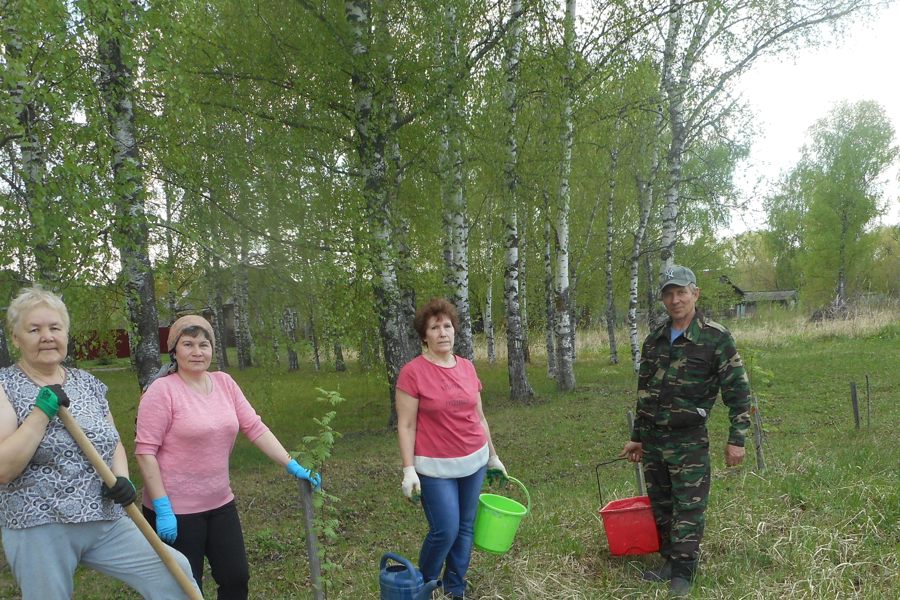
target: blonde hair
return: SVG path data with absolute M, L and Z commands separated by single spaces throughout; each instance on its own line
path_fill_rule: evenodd
M 54 293 L 44 289 L 38 286 L 23 288 L 15 298 L 11 301 L 7 310 L 7 326 L 10 333 L 15 332 L 21 324 L 21 320 L 31 311 L 39 307 L 46 307 L 58 313 L 65 331 L 69 331 L 70 319 L 67 309 L 62 299 Z

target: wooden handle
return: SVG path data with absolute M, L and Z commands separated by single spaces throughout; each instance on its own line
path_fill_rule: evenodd
M 313 585 L 313 600 L 325 600 L 324 584 L 321 573 L 321 565 L 318 550 L 318 542 L 314 522 L 314 509 L 311 483 L 307 480 L 298 480 L 300 500 L 303 508 L 306 533 L 306 544 L 310 573 L 310 578 Z
M 137 504 L 133 502 L 125 507 L 126 512 L 159 556 L 169 571 L 190 600 L 203 600 L 203 596 L 199 592 L 193 580 L 186 575 L 168 549 L 167 545 L 162 541 L 144 517 Z M 109 488 L 116 484 L 116 476 L 102 458 L 84 432 L 66 408 L 61 406 L 58 412 L 58 416 L 83 453 Z

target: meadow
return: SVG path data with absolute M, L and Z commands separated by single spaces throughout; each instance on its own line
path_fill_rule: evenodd
M 835 323 L 809 324 L 799 315 L 773 313 L 730 324 L 748 368 L 764 421 L 766 470 L 757 470 L 752 443 L 742 467 L 725 469 L 723 455 L 727 428 L 725 407 L 719 402 L 710 421 L 713 482 L 700 575 L 693 589 L 695 599 L 900 599 L 900 450 L 896 441 L 900 418 L 900 315 L 894 310 Z M 608 344 L 599 332 L 581 335 L 576 366 L 577 390 L 557 394 L 538 347 L 528 374 L 538 398 L 528 406 L 508 401 L 505 363 L 489 364 L 480 354 L 475 363 L 484 384 L 483 401 L 499 454 L 511 473 L 529 488 L 533 505 L 509 553 L 498 556 L 475 550 L 470 571 L 471 597 L 483 599 L 611 599 L 666 598 L 666 587 L 639 581 L 639 569 L 657 563 L 657 556 L 610 556 L 598 511 L 600 504 L 594 466 L 617 455 L 627 437 L 626 412 L 634 406 L 635 382 L 625 346 L 620 348 L 620 365 L 610 365 Z M 328 599 L 378 598 L 378 561 L 385 551 L 415 559 L 427 525 L 421 510 L 405 501 L 400 494 L 400 463 L 394 433 L 387 429 L 387 391 L 382 370 L 362 371 L 352 362 L 347 373 L 262 367 L 232 373 L 263 418 L 289 449 L 301 449 L 303 436 L 317 433 L 316 418 L 331 409 L 317 400 L 317 388 L 338 391 L 345 399 L 330 426 L 342 434 L 321 470 L 327 494 L 319 510 L 334 522 L 336 536 L 324 541 Z M 232 481 L 241 512 L 251 567 L 251 598 L 300 599 L 311 598 L 298 486 L 242 438 L 232 458 Z M 126 370 L 95 370 L 109 386 L 111 407 L 130 452 L 138 396 L 134 376 Z M 78 571 L 75 599 L 138 598 L 118 583 L 88 571 Z M 634 471 L 620 461 L 601 471 L 604 500 L 635 496 Z M 0 571 L 0 599 L 20 597 L 5 563 Z M 851 380 L 858 385 L 862 419 L 856 430 L 848 391 Z M 205 598 L 215 598 L 209 578 Z M 140 479 L 132 458 L 135 483 Z

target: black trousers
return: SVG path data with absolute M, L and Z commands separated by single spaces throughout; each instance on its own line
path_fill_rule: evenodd
M 249 569 L 239 516 L 234 500 L 218 508 L 200 513 L 176 514 L 178 529 L 176 540 L 171 546 L 183 553 L 188 559 L 195 579 L 202 592 L 204 557 L 208 559 L 213 578 L 218 586 L 217 595 L 218 600 L 248 600 Z M 152 527 L 156 527 L 156 516 L 154 511 L 142 506 L 144 515 Z

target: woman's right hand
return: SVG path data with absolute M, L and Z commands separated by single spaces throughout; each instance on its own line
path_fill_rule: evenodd
M 160 538 L 165 542 L 170 544 L 174 542 L 177 537 L 177 520 L 172 508 L 168 496 L 163 496 L 152 501 L 154 510 L 156 514 L 156 530 Z
M 35 401 L 35 406 L 46 414 L 49 420 L 52 420 L 57 414 L 60 407 L 67 407 L 71 404 L 67 395 L 64 391 L 61 385 L 55 384 L 56 385 L 45 386 L 40 389 Z
M 404 496 L 412 501 L 418 498 L 421 494 L 421 486 L 420 481 L 414 466 L 408 466 L 403 468 L 403 478 L 401 488 Z

